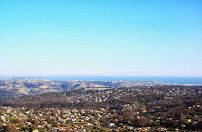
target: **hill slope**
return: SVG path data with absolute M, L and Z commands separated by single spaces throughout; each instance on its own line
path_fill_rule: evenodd
M 0 98 L 3 97 L 18 97 L 26 95 L 34 95 L 46 93 L 55 92 L 59 92 L 71 89 L 77 89 L 89 87 L 94 88 L 98 88 L 98 87 L 102 88 L 109 87 L 129 87 L 142 86 L 146 85 L 146 86 L 150 85 L 155 86 L 170 85 L 165 83 L 154 81 L 156 82 L 150 82 L 130 81 L 75 81 L 56 81 L 40 79 L 6 79 L 4 80 L 0 80 Z

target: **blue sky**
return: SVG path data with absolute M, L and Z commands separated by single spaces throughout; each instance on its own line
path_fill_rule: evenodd
M 202 76 L 202 0 L 134 0 L 28 0 L 18 0 L 14 1 L 8 0 L 0 1 L 0 76 L 38 76 L 45 75 L 72 76 L 91 75 L 138 76 Z

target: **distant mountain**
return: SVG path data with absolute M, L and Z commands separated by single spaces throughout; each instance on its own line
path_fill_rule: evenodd
M 100 88 L 119 87 L 127 87 L 146 86 L 156 86 L 171 85 L 171 84 L 155 81 L 150 82 L 132 81 L 76 81 L 78 80 L 70 81 L 58 81 L 39 79 L 4 79 L 0 80 L 0 98 L 9 97 L 18 97 L 26 95 L 34 95 L 46 93 L 55 92 L 60 92 L 66 90 L 74 89 L 87 88 Z

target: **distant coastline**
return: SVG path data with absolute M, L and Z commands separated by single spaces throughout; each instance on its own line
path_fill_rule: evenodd
M 85 80 L 102 81 L 121 81 L 119 80 L 126 81 L 130 81 L 134 80 L 141 81 L 158 81 L 167 83 L 184 84 L 202 84 L 202 77 L 180 76 L 17 76 L 0 76 L 0 79 L 20 79 L 24 78 L 35 79 L 40 79 L 57 80 L 65 81 L 72 80 Z

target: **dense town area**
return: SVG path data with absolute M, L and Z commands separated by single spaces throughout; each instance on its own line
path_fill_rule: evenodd
M 71 90 L 61 92 L 49 93 L 38 95 L 25 96 L 20 98 L 6 99 L 5 98 L 0 100 L 1 107 L 0 118 L 0 130 L 9 132 L 18 131 L 26 131 L 30 132 L 45 131 L 73 131 L 77 132 L 94 131 L 165 131 L 202 131 L 202 87 L 198 86 L 142 86 L 144 87 L 122 88 L 90 88 Z

